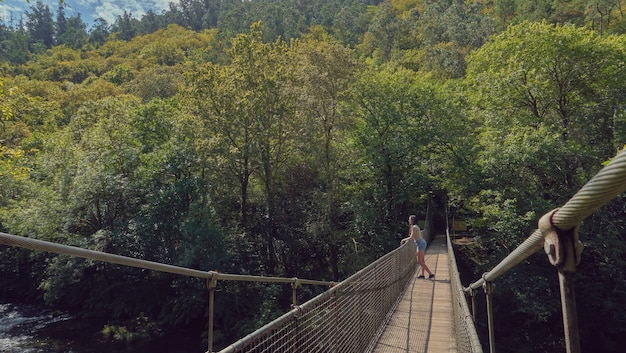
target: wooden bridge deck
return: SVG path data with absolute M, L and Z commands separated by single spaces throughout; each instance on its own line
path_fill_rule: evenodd
M 436 236 L 426 250 L 426 264 L 436 276 L 434 281 L 426 279 L 417 279 L 418 272 L 415 273 L 373 352 L 378 353 L 453 353 L 457 352 L 453 318 L 450 278 L 448 267 L 448 256 L 445 236 Z

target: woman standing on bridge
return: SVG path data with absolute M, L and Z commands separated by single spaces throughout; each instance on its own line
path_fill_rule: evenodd
M 427 246 L 427 242 L 423 239 L 421 231 L 417 223 L 417 219 L 416 215 L 410 215 L 408 220 L 409 224 L 409 236 L 401 240 L 401 246 L 413 238 L 417 246 L 417 261 L 421 268 L 421 275 L 418 276 L 418 278 L 425 278 L 424 271 L 428 272 L 429 276 L 428 279 L 434 279 L 435 276 L 430 270 L 426 264 L 424 259 L 425 257 L 425 250 Z

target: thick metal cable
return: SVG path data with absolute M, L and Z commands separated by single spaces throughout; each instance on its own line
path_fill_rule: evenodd
M 148 261 L 142 260 L 76 247 L 49 242 L 36 239 L 12 235 L 0 232 L 0 244 L 2 244 L 24 248 L 49 252 L 77 257 L 102 261 L 112 263 L 141 268 L 202 278 L 212 278 L 216 272 L 194 270 Z
M 599 208 L 626 190 L 626 148 L 615 157 L 601 170 L 562 207 L 556 213 L 552 219 L 554 225 L 560 229 L 566 230 L 576 226 Z
M 599 208 L 626 190 L 626 149 L 623 150 L 603 168 L 561 208 L 556 211 L 552 218 L 553 225 L 560 229 L 567 230 L 576 226 Z M 480 288 L 487 281 L 492 281 L 543 248 L 545 235 L 537 228 L 527 239 L 490 271 L 484 274 L 482 278 L 471 284 L 464 290 L 468 292 Z
M 66 255 L 134 267 L 194 277 L 221 280 L 248 281 L 274 283 L 294 283 L 316 285 L 333 285 L 335 282 L 291 278 L 256 276 L 228 274 L 211 271 L 202 271 L 155 262 L 143 260 L 107 253 L 71 246 L 30 238 L 13 235 L 0 232 L 0 244 Z
M 543 248 L 544 236 L 541 231 L 537 229 L 532 234 L 529 238 L 528 238 L 497 265 L 490 271 L 484 274 L 482 278 L 471 284 L 464 290 L 468 292 L 475 289 L 481 288 L 486 281 L 493 281 L 500 276 L 541 249 Z

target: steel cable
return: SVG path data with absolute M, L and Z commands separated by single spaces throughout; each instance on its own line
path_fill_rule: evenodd
M 557 211 L 553 217 L 553 224 L 557 227 L 564 230 L 572 228 L 576 226 L 599 208 L 626 190 L 626 150 L 622 150 L 610 163 L 601 170 L 562 207 Z

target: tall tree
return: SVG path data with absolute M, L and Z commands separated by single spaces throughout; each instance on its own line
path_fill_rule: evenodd
M 339 221 L 342 217 L 340 206 L 342 198 L 340 187 L 340 173 L 348 162 L 344 156 L 344 140 L 347 132 L 352 126 L 349 116 L 345 112 L 348 89 L 358 71 L 362 69 L 353 51 L 345 48 L 320 27 L 314 27 L 293 45 L 295 89 L 298 94 L 298 114 L 303 116 L 303 133 L 300 139 L 302 151 L 309 156 L 313 165 L 318 169 L 323 186 L 316 197 L 316 216 L 310 222 L 316 234 L 311 234 L 310 238 L 321 237 L 323 243 L 327 244 L 334 280 L 340 279 L 339 264 L 339 256 L 341 247 L 347 240 L 345 236 L 346 225 Z
M 210 166 L 214 167 L 213 171 L 216 176 L 216 180 L 237 180 L 239 189 L 238 196 L 238 224 L 244 229 L 248 227 L 249 207 L 249 191 L 252 168 L 253 142 L 256 135 L 256 130 L 250 117 L 247 113 L 246 97 L 238 92 L 239 86 L 238 82 L 243 80 L 235 69 L 229 66 L 223 66 L 211 63 L 200 63 L 188 67 L 185 76 L 187 81 L 185 93 L 191 101 L 188 107 L 193 115 L 200 118 L 198 132 L 201 137 L 198 141 L 198 146 L 207 172 Z M 232 203 L 226 197 L 229 193 L 222 191 L 214 195 L 216 205 Z M 225 208 L 220 214 L 227 220 L 231 218 Z
M 93 25 L 90 30 L 89 43 L 97 45 L 101 45 L 104 43 L 111 32 L 111 28 L 108 23 L 105 19 L 100 17 L 95 20 Z
M 255 175 L 264 194 L 264 216 L 257 219 L 264 227 L 254 229 L 263 236 L 263 250 L 271 270 L 276 264 L 274 240 L 276 234 L 275 213 L 275 194 L 281 171 L 293 147 L 295 121 L 292 116 L 293 99 L 286 88 L 286 46 L 283 42 L 263 43 L 260 23 L 251 26 L 249 34 L 241 34 L 234 37 L 228 53 L 231 63 L 227 65 L 204 64 L 188 73 L 190 84 L 189 94 L 194 103 L 194 113 L 201 117 L 207 133 L 205 140 L 211 144 L 211 152 L 206 155 L 218 160 L 222 170 L 239 180 L 240 198 L 240 225 L 245 229 L 250 230 L 248 222 L 248 199 L 251 176 Z
M 387 62 L 391 58 L 392 50 L 396 45 L 399 38 L 399 30 L 400 22 L 398 16 L 397 10 L 392 6 L 391 1 L 384 1 L 377 9 L 376 13 L 369 25 L 369 27 L 361 46 L 379 62 Z
M 67 30 L 67 20 L 65 16 L 65 8 L 64 4 L 60 4 L 57 11 L 56 24 L 55 22 L 56 27 L 55 36 L 57 40 L 57 44 L 58 42 L 58 38 L 63 36 Z
M 30 36 L 26 30 L 22 28 L 9 30 L 8 28 L 4 30 L 0 36 L 0 62 L 8 62 L 12 64 L 23 64 L 27 62 L 31 54 L 29 46 Z
M 87 44 L 89 38 L 86 29 L 86 24 L 82 20 L 79 14 L 66 19 L 65 28 L 62 34 L 58 34 L 57 43 L 66 45 L 71 48 L 76 49 L 80 49 L 83 45 Z
M 140 33 L 141 35 L 153 33 L 160 29 L 162 24 L 162 21 L 159 15 L 157 15 L 151 8 L 146 14 L 142 16 L 140 23 L 141 28 Z
M 353 4 L 347 4 L 339 9 L 332 8 L 330 4 L 325 4 L 325 8 L 329 8 L 328 10 L 332 17 L 328 20 L 332 25 L 329 24 L 330 29 L 335 37 L 342 42 L 345 46 L 355 47 L 359 44 L 367 30 L 372 15 L 366 11 L 367 7 L 365 4 L 359 3 L 358 2 Z
M 353 136 L 353 140 L 357 161 L 356 179 L 361 180 L 361 190 L 369 190 L 362 195 L 369 195 L 364 203 L 374 211 L 371 217 L 376 217 L 376 223 L 392 228 L 395 220 L 402 218 L 408 213 L 407 207 L 414 202 L 419 202 L 419 198 L 428 190 L 429 178 L 425 165 L 427 156 L 420 153 L 431 137 L 436 116 L 428 113 L 428 101 L 434 99 L 434 95 L 426 89 L 421 88 L 412 71 L 391 66 L 386 66 L 380 69 L 371 69 L 361 75 L 359 79 L 351 89 L 352 95 L 353 112 L 358 120 Z
M 466 65 L 465 56 L 472 51 L 484 44 L 495 30 L 492 18 L 484 14 L 486 7 L 479 2 L 467 2 L 455 0 L 448 1 L 427 1 L 428 7 L 420 17 L 418 22 L 420 43 L 420 57 L 422 61 L 418 63 L 427 73 L 443 78 L 462 78 L 465 74 Z
M 488 167 L 501 176 L 514 172 L 518 181 L 524 180 L 528 183 L 524 189 L 531 193 L 538 188 L 548 192 L 553 200 L 580 187 L 579 172 L 599 163 L 614 153 L 611 130 L 615 108 L 622 104 L 622 91 L 616 82 L 624 77 L 625 72 L 618 62 L 622 51 L 614 40 L 600 40 L 599 36 L 591 32 L 571 26 L 555 26 L 544 23 L 524 23 L 510 28 L 471 56 L 468 77 L 474 84 L 476 106 L 484 110 L 479 115 L 484 127 L 487 154 L 498 158 L 483 158 L 484 163 L 491 163 Z M 537 168 L 532 161 L 543 161 L 542 165 L 552 159 L 554 155 L 553 166 L 560 166 L 549 172 Z M 504 153 L 501 146 L 518 146 Z
M 31 40 L 34 42 L 41 42 L 46 48 L 50 48 L 54 43 L 54 23 L 51 11 L 47 5 L 40 1 L 38 1 L 35 5 L 30 7 L 30 11 L 26 11 L 26 20 L 25 24 L 31 36 Z
M 10 93 L 5 91 L 3 81 L 0 79 L 0 179 L 3 185 L 2 192 L 0 192 L 0 206 L 3 206 L 12 198 L 15 191 L 14 185 L 17 180 L 24 178 L 28 175 L 28 170 L 20 161 L 23 154 L 21 147 L 12 140 L 17 137 L 13 127 L 14 113 L 9 97 Z
M 119 39 L 129 41 L 136 36 L 136 28 L 135 24 L 139 21 L 132 17 L 132 13 L 129 13 L 125 11 L 123 15 L 118 16 L 113 26 L 112 31 L 113 32 L 117 33 Z

